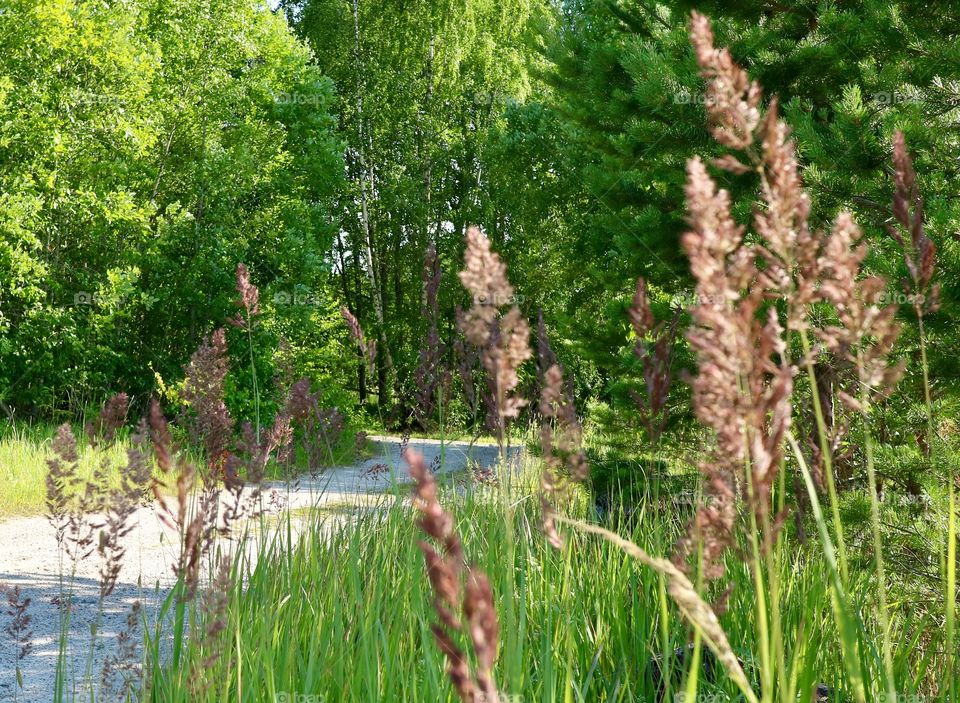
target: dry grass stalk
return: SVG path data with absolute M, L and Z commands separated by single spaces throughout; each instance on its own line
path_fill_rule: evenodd
M 760 120 L 759 106 L 762 95 L 759 85 L 749 79 L 746 73 L 734 63 L 728 50 L 714 48 L 713 36 L 709 21 L 705 16 L 695 12 L 692 17 L 690 34 L 696 57 L 708 86 L 705 100 L 713 136 L 719 143 L 732 149 L 742 150 L 753 143 L 753 134 Z
M 240 296 L 239 303 L 246 313 L 247 316 L 239 315 L 234 322 L 237 326 L 245 329 L 252 325 L 253 318 L 259 315 L 259 290 L 251 281 L 250 274 L 244 263 L 238 263 L 236 270 L 236 276 L 237 284 L 236 289 Z
M 136 600 L 132 604 L 127 616 L 125 627 L 117 635 L 117 652 L 106 657 L 101 672 L 101 682 L 104 690 L 115 692 L 115 700 L 126 701 L 142 678 L 142 669 L 138 659 L 138 632 L 142 614 L 142 601 Z
M 315 472 L 321 466 L 325 458 L 332 459 L 332 450 L 339 442 L 345 426 L 346 419 L 338 408 L 322 408 L 320 391 L 312 392 L 310 378 L 304 377 L 290 385 L 284 404 L 284 412 L 299 429 L 300 443 L 304 450 L 310 470 Z
M 483 422 L 477 432 L 477 438 L 484 428 L 495 434 L 500 426 L 496 404 L 496 385 L 490 374 L 486 372 L 480 350 L 461 339 L 456 339 L 453 345 L 454 359 L 463 390 L 470 417 L 476 420 L 483 412 Z M 456 316 L 458 320 L 465 314 L 458 306 Z
M 431 241 L 425 253 L 423 276 L 423 299 L 421 307 L 421 317 L 427 321 L 428 328 L 420 349 L 418 364 L 414 374 L 414 392 L 413 413 L 421 428 L 428 428 L 431 424 L 435 413 L 441 403 L 446 403 L 451 383 L 451 371 L 443 361 L 448 349 L 440 340 L 439 331 L 439 301 L 438 296 L 442 275 L 435 245 Z
M 134 527 L 130 521 L 149 489 L 151 468 L 145 445 L 146 425 L 141 423 L 139 433 L 133 436 L 133 444 L 127 451 L 127 462 L 114 480 L 109 456 L 104 456 L 89 478 L 80 476 L 80 460 L 75 438 L 68 424 L 61 425 L 52 446 L 53 456 L 48 460 L 47 487 L 47 516 L 54 528 L 58 544 L 74 563 L 97 552 L 101 558 L 100 577 L 100 594 L 102 599 L 113 593 L 126 551 L 122 541 Z M 86 430 L 92 446 L 107 450 L 113 445 L 127 415 L 128 397 L 121 393 L 108 400 L 95 422 L 87 423 Z
M 691 551 L 693 541 L 701 540 L 706 578 L 717 578 L 724 573 L 720 557 L 733 540 L 737 493 L 745 493 L 749 505 L 762 525 L 769 506 L 769 496 L 783 457 L 783 435 L 790 425 L 793 369 L 787 365 L 782 330 L 772 307 L 765 323 L 758 318 L 764 295 L 755 261 L 756 252 L 742 245 L 743 229 L 733 222 L 728 193 L 717 188 L 698 158 L 688 164 L 687 196 L 692 230 L 682 238 L 697 285 L 697 302 L 690 311 L 694 322 L 686 335 L 698 357 L 698 372 L 692 382 L 697 418 L 713 430 L 717 439 L 715 454 L 699 466 L 705 477 L 706 503 L 699 508 L 688 539 L 682 546 L 681 555 Z M 749 466 L 750 475 L 744 475 L 744 466 Z
M 354 340 L 357 345 L 359 354 L 362 360 L 368 367 L 372 367 L 375 361 L 377 352 L 376 344 L 376 340 L 368 340 L 365 335 L 359 321 L 356 317 L 346 306 L 341 308 L 341 313 Z
M 76 440 L 69 424 L 63 424 L 58 429 L 52 444 L 53 456 L 47 461 L 46 492 L 47 518 L 55 530 L 58 548 L 73 547 L 74 559 L 88 556 L 92 551 L 92 531 L 83 519 L 83 513 L 77 504 L 76 496 L 82 485 L 82 480 L 79 475 L 79 458 Z
M 911 295 L 911 301 L 919 317 L 927 313 L 936 312 L 939 306 L 939 284 L 932 281 L 936 267 L 936 246 L 924 231 L 924 209 L 912 161 L 908 151 L 903 133 L 897 129 L 893 139 L 893 158 L 895 186 L 893 201 L 893 213 L 896 223 L 909 234 L 909 239 L 904 237 L 896 225 L 887 225 L 891 236 L 901 245 L 910 280 L 905 282 L 905 287 Z
M 826 247 L 821 294 L 823 299 L 832 303 L 837 312 L 839 324 L 818 331 L 818 335 L 828 349 L 841 358 L 845 358 L 857 367 L 861 386 L 869 392 L 858 399 L 842 391 L 839 396 L 850 408 L 866 412 L 863 402 L 867 397 L 883 397 L 891 391 L 903 373 L 904 361 L 890 364 L 888 360 L 901 329 L 895 321 L 896 305 L 881 305 L 887 284 L 883 278 L 875 277 L 859 280 L 861 264 L 866 255 L 866 245 L 860 242 L 860 231 L 848 213 L 841 213 L 837 219 Z
M 211 689 L 216 690 L 218 698 L 222 696 L 223 680 L 211 678 L 208 672 L 217 670 L 216 664 L 230 648 L 225 645 L 223 634 L 229 625 L 229 614 L 233 584 L 232 561 L 229 556 L 221 556 L 218 560 L 218 566 L 211 582 L 199 597 L 199 619 L 190 636 L 201 655 L 192 659 L 186 679 L 191 697 L 201 699 L 208 695 Z
M 162 478 L 153 481 L 153 492 L 159 503 L 161 520 L 181 534 L 181 552 L 174 567 L 175 572 L 185 583 L 187 597 L 192 597 L 195 591 L 203 558 L 209 553 L 216 534 L 230 534 L 233 524 L 243 518 L 256 516 L 260 510 L 261 486 L 267 465 L 274 456 L 283 459 L 293 436 L 292 420 L 295 413 L 302 411 L 294 392 L 303 390 L 302 385 L 294 384 L 270 428 L 264 433 L 256 433 L 248 421 L 243 424 L 240 441 L 236 442 L 233 433 L 235 422 L 225 403 L 225 385 L 229 367 L 225 331 L 221 328 L 203 342 L 185 368 L 185 396 L 193 411 L 192 431 L 196 440 L 204 447 L 209 471 L 199 477 L 203 479 L 203 489 L 198 500 L 193 501 L 193 491 L 197 484 L 198 474 L 196 467 L 176 452 L 163 414 L 155 401 L 151 404 L 149 424 L 154 453 Z M 258 311 L 258 292 L 241 264 L 237 273 L 241 303 L 248 315 L 246 325 Z M 171 506 L 164 493 L 171 485 L 175 473 L 176 507 Z
M 126 393 L 120 393 L 111 397 L 104 405 L 95 421 L 86 423 L 85 432 L 92 446 L 109 445 L 113 443 L 117 432 L 125 423 L 129 407 L 129 399 Z
M 589 466 L 582 448 L 582 428 L 576 415 L 575 407 L 565 392 L 562 367 L 555 363 L 546 370 L 541 391 L 540 412 L 542 418 L 541 431 L 541 444 L 545 466 L 541 476 L 541 497 L 542 527 L 549 543 L 557 549 L 561 549 L 564 543 L 556 528 L 554 517 L 557 500 L 569 494 L 571 482 L 583 482 L 589 475 Z
M 476 417 L 482 404 L 479 390 L 475 382 L 474 371 L 480 364 L 480 354 L 474 347 L 464 344 L 464 340 L 457 338 L 453 345 L 454 358 L 458 374 L 460 378 L 467 406 L 472 417 Z M 457 312 L 458 319 L 463 315 L 462 311 L 458 307 Z
M 841 214 L 830 234 L 809 230 L 810 203 L 800 180 L 793 141 L 787 124 L 779 118 L 775 100 L 763 115 L 759 110 L 760 90 L 732 60 L 727 50 L 714 48 L 710 23 L 704 16 L 694 12 L 690 36 L 708 90 L 707 111 L 717 141 L 731 148 L 747 151 L 749 166 L 728 155 L 714 165 L 738 172 L 754 171 L 760 174 L 763 206 L 756 211 L 753 221 L 760 240 L 749 243 L 744 240 L 745 229 L 733 220 L 729 193 L 717 187 L 699 158 L 688 162 L 687 198 L 691 231 L 682 238 L 697 285 L 697 301 L 691 310 L 694 323 L 687 336 L 698 357 L 699 372 L 693 382 L 695 409 L 700 420 L 715 431 L 718 443 L 713 458 L 700 466 L 706 477 L 707 504 L 699 508 L 690 536 L 702 540 L 709 577 L 722 573 L 718 558 L 733 538 L 737 497 L 744 497 L 760 526 L 781 524 L 782 516 L 769 521 L 770 494 L 783 463 L 785 434 L 792 424 L 793 381 L 799 365 L 789 358 L 785 329 L 803 332 L 811 327 L 809 310 L 811 303 L 831 302 L 842 324 L 815 331 L 830 351 L 849 357 L 847 350 L 857 346 L 865 372 L 863 383 L 889 389 L 900 371 L 886 362 L 897 333 L 893 320 L 895 308 L 875 305 L 885 284 L 879 279 L 858 280 L 865 247 L 856 245 L 859 234 L 849 215 Z M 770 303 L 779 300 L 786 302 L 785 326 Z M 773 534 L 763 536 L 768 545 Z
M 492 251 L 488 238 L 475 226 L 467 231 L 464 270 L 460 272 L 461 282 L 473 297 L 472 307 L 459 315 L 459 325 L 467 340 L 481 351 L 481 359 L 493 385 L 493 403 L 495 410 L 496 434 L 502 447 L 509 419 L 516 418 L 526 401 L 515 392 L 519 385 L 518 368 L 532 355 L 529 345 L 530 327 L 516 304 L 502 314 L 502 309 L 514 300 L 514 290 L 506 277 L 506 268 L 498 255 Z
M 602 527 L 557 515 L 557 521 L 571 526 L 581 531 L 599 535 L 645 565 L 666 577 L 668 593 L 686 619 L 699 631 L 707 645 L 717 658 L 747 700 L 756 703 L 758 700 L 723 630 L 713 609 L 699 595 L 694 585 L 680 568 L 669 560 L 651 556 L 637 545 Z
M 97 549 L 101 557 L 100 583 L 101 597 L 106 597 L 114 590 L 126 551 L 123 540 L 133 529 L 132 519 L 148 490 L 152 479 L 152 469 L 146 444 L 149 432 L 146 422 L 142 420 L 132 445 L 127 451 L 127 466 L 120 471 L 118 484 L 109 489 L 103 503 L 102 527 Z
M 153 477 L 152 490 L 159 506 L 158 515 L 162 522 L 181 535 L 180 553 L 173 567 L 174 573 L 185 585 L 187 599 L 194 595 L 199 578 L 199 570 L 203 555 L 209 550 L 217 528 L 219 490 L 217 483 L 208 482 L 195 505 L 192 497 L 197 481 L 197 471 L 195 466 L 176 450 L 165 418 L 155 398 L 151 403 L 149 419 L 150 434 L 161 477 Z M 172 506 L 166 494 L 173 484 L 176 489 L 176 506 Z
M 228 613 L 233 582 L 231 572 L 232 561 L 228 555 L 220 559 L 216 574 L 209 588 L 203 595 L 201 609 L 204 625 L 202 636 L 203 648 L 210 652 L 202 661 L 203 668 L 210 668 L 222 655 L 222 645 L 220 634 L 226 630 L 228 623 Z
M 7 602 L 5 613 L 10 619 L 4 631 L 10 636 L 16 651 L 16 660 L 19 662 L 29 655 L 33 648 L 32 633 L 30 626 L 33 617 L 28 613 L 31 603 L 31 599 L 22 593 L 19 585 L 13 586 L 2 584 L 0 588 Z
M 784 443 L 792 435 L 793 381 L 802 362 L 808 372 L 840 555 L 841 572 L 846 570 L 840 520 L 833 481 L 830 437 L 817 401 L 822 391 L 815 370 L 816 356 L 825 352 L 809 345 L 810 306 L 825 302 L 834 308 L 840 324 L 813 330 L 828 351 L 857 365 L 861 398 L 841 394 L 841 399 L 865 412 L 868 399 L 890 391 L 903 369 L 888 360 L 898 333 L 894 307 L 879 304 L 886 282 L 877 278 L 859 279 L 866 250 L 850 215 L 842 212 L 830 233 L 812 233 L 808 225 L 810 201 L 803 190 L 789 127 L 779 117 L 775 99 L 761 116 L 758 88 L 731 59 L 728 51 L 715 49 L 709 20 L 695 12 L 691 22 L 691 39 L 708 91 L 707 112 L 715 137 L 721 144 L 745 152 L 749 165 L 728 154 L 713 165 L 737 173 L 756 172 L 760 175 L 762 204 L 753 217 L 758 240 L 744 241 L 744 229 L 733 220 L 729 193 L 718 188 L 698 158 L 688 161 L 687 198 L 691 231 L 682 238 L 697 285 L 697 302 L 691 311 L 694 322 L 687 336 L 698 357 L 698 374 L 693 382 L 695 409 L 700 420 L 714 431 L 718 442 L 712 459 L 701 464 L 712 499 L 699 508 L 679 556 L 687 556 L 699 540 L 707 579 L 722 575 L 721 552 L 736 540 L 737 499 L 744 500 L 750 519 L 746 532 L 752 544 L 751 566 L 758 581 L 762 578 L 761 552 L 768 555 L 784 521 L 785 511 L 770 520 L 772 490 L 784 465 Z M 881 627 L 887 634 L 878 516 L 873 502 L 874 533 L 877 556 Z M 766 691 L 773 689 L 770 638 L 761 641 Z M 786 330 L 798 332 L 806 356 L 799 363 L 791 358 Z M 900 201 L 912 199 L 910 174 L 899 178 Z M 884 656 L 888 677 L 888 693 L 893 693 L 891 655 L 885 633 Z M 868 432 L 864 442 L 872 490 L 875 480 Z M 856 663 L 844 648 L 847 673 L 856 680 Z M 835 584 L 842 600 L 843 584 L 833 564 Z M 832 546 L 821 521 L 825 547 L 832 555 Z M 775 613 L 772 648 L 780 636 Z M 785 326 L 780 320 L 777 303 L 785 310 Z M 907 208 L 901 201 L 898 210 L 905 219 Z M 837 617 L 843 621 L 842 606 L 836 606 Z M 777 600 L 775 585 L 771 585 L 771 599 Z
M 902 282 L 918 321 L 925 404 L 927 409 L 927 422 L 926 433 L 916 432 L 918 446 L 926 457 L 930 455 L 935 438 L 934 415 L 926 347 L 925 316 L 937 312 L 940 304 L 940 282 L 933 282 L 936 269 L 936 246 L 925 232 L 923 203 L 913 166 L 902 132 L 896 130 L 893 140 L 893 158 L 895 185 L 893 201 L 893 212 L 895 224 L 888 224 L 888 231 L 901 246 L 909 277 Z M 909 238 L 903 237 L 900 228 L 909 233 Z
M 633 397 L 639 409 L 649 439 L 655 443 L 661 435 L 668 418 L 667 398 L 672 380 L 672 361 L 679 325 L 679 312 L 675 313 L 669 325 L 656 321 L 650 307 L 645 280 L 638 277 L 634 297 L 628 314 L 632 327 L 637 338 L 633 352 L 642 362 L 646 393 L 645 397 L 633 392 Z
M 293 437 L 292 417 L 288 407 L 283 407 L 276 413 L 272 427 L 258 440 L 252 426 L 247 420 L 241 427 L 241 441 L 240 446 L 244 461 L 236 461 L 224 481 L 229 489 L 233 483 L 239 481 L 240 467 L 244 469 L 244 476 L 247 482 L 253 484 L 255 491 L 264 478 L 266 467 L 271 459 L 276 455 L 283 460 Z
M 440 506 L 437 495 L 437 485 L 422 456 L 413 449 L 404 453 L 411 477 L 415 480 L 414 505 L 422 513 L 417 525 L 434 543 L 424 540 L 418 543 L 427 564 L 427 574 L 434 592 L 434 606 L 439 622 L 431 626 L 437 643 L 447 659 L 447 670 L 454 688 L 461 699 L 467 703 L 480 700 L 491 701 L 500 700 L 492 672 L 496 658 L 499 628 L 491 588 L 486 575 L 475 567 L 466 567 L 462 544 L 453 527 L 453 517 Z M 476 662 L 476 671 L 472 670 L 467 656 L 454 641 L 454 634 L 466 630 Z
M 557 357 L 550 344 L 542 309 L 538 312 L 537 335 L 537 363 L 538 379 L 540 383 L 541 391 L 546 373 L 549 368 L 558 363 Z
M 219 328 L 209 337 L 204 339 L 185 368 L 184 397 L 193 411 L 192 435 L 195 441 L 204 447 L 212 480 L 222 479 L 232 454 L 230 450 L 235 423 L 225 403 L 225 385 L 229 364 L 225 329 Z

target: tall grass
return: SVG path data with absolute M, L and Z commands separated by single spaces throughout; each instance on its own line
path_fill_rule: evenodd
M 4 486 L 0 494 L 0 519 L 15 516 L 40 515 L 45 510 L 47 463 L 51 453 L 50 446 L 56 431 L 54 427 L 17 424 L 0 426 L 0 485 Z M 88 479 L 104 459 L 110 466 L 117 468 L 123 464 L 126 458 L 126 443 L 119 443 L 103 449 L 91 447 L 81 438 L 81 476 Z M 118 474 L 114 473 L 109 480 L 114 481 L 118 479 Z
M 284 693 L 323 696 L 325 701 L 391 700 L 402 701 L 455 701 L 429 627 L 436 617 L 411 526 L 415 515 L 406 502 L 389 501 L 378 509 L 354 513 L 349 520 L 318 512 L 301 542 L 291 547 L 286 528 L 275 532 L 256 566 L 240 560 L 231 592 L 220 657 L 210 666 L 202 666 L 215 645 L 195 636 L 185 643 L 179 666 L 171 667 L 152 649 L 144 695 L 150 701 L 270 701 Z M 657 689 L 651 664 L 687 645 L 691 634 L 665 598 L 662 579 L 624 554 L 618 547 L 588 534 L 572 533 L 565 551 L 551 550 L 539 533 L 539 514 L 529 493 L 512 492 L 509 508 L 489 490 L 465 493 L 447 491 L 444 502 L 453 510 L 466 553 L 494 583 L 503 642 L 495 676 L 502 691 L 528 701 L 654 701 L 669 692 Z M 819 549 L 779 552 L 774 563 L 782 600 L 769 605 L 778 611 L 783 632 L 782 653 L 795 699 L 810 700 L 816 684 L 846 689 L 841 639 L 831 608 L 831 587 Z M 940 634 L 907 618 L 892 631 L 894 673 L 904 696 L 929 691 L 927 673 L 937 669 Z M 750 570 L 732 558 L 728 563 L 732 595 L 721 622 L 754 685 L 759 685 L 753 584 Z M 627 524 L 607 524 L 651 553 L 669 553 L 682 527 L 673 515 L 647 505 Z M 870 689 L 883 689 L 883 664 L 877 623 L 854 617 L 854 637 Z M 853 611 L 870 613 L 873 583 L 865 575 L 850 582 L 848 592 Z M 736 699 L 736 689 L 721 676 L 709 677 L 699 672 L 699 691 Z M 683 665 L 680 661 L 670 690 L 679 692 Z M 199 615 L 197 630 L 204 631 L 204 618 Z M 923 652 L 914 645 L 925 639 Z
M 41 515 L 45 511 L 47 462 L 51 455 L 51 443 L 57 429 L 52 426 L 10 425 L 0 425 L 0 487 L 0 519 Z M 348 464 L 356 458 L 355 429 L 348 427 L 335 444 L 325 447 L 323 467 L 311 463 L 310 458 L 301 446 L 297 446 L 291 449 L 291 458 L 282 462 L 271 460 L 265 468 L 265 480 L 287 479 L 302 472 L 321 471 L 324 466 Z M 105 459 L 111 470 L 111 483 L 119 479 L 119 471 L 127 457 L 126 453 L 130 446 L 128 432 L 122 432 L 117 443 L 105 448 L 90 447 L 82 433 L 78 431 L 77 436 L 81 455 L 80 476 L 87 479 Z M 203 463 L 200 451 L 188 450 L 189 460 L 196 464 Z

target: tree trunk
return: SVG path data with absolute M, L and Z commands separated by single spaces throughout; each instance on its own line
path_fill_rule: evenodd
M 357 152 L 360 167 L 361 207 L 361 219 L 364 235 L 364 250 L 367 266 L 366 270 L 377 326 L 378 351 L 377 355 L 378 403 L 383 408 L 389 401 L 389 386 L 386 375 L 393 365 L 385 328 L 383 292 L 378 273 L 379 260 L 376 254 L 375 237 L 375 228 L 372 222 L 369 205 L 374 179 L 372 130 L 365 126 L 365 119 L 362 78 L 364 70 L 360 49 L 359 0 L 353 0 L 352 4 L 354 21 L 355 37 L 354 53 L 358 79 L 358 83 L 356 96 L 359 145 Z M 364 155 L 364 147 L 368 148 L 368 153 Z
M 334 241 L 340 270 L 340 278 L 343 290 L 344 300 L 355 316 L 360 320 L 362 313 L 359 280 L 357 280 L 357 292 L 355 296 L 351 294 L 346 264 L 343 252 L 343 247 L 339 233 Z M 366 359 L 358 354 L 357 377 L 357 386 L 360 406 L 365 406 L 367 402 L 367 383 L 366 378 L 367 366 Z

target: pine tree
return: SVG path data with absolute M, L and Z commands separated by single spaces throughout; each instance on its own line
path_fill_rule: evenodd
M 960 45 L 956 40 L 957 7 L 953 3 L 876 0 L 840 4 L 808 1 L 774 4 L 763 2 L 677 2 L 668 6 L 636 0 L 584 0 L 562 4 L 557 27 L 546 35 L 545 52 L 553 67 L 546 76 L 555 90 L 549 107 L 562 117 L 572 138 L 568 147 L 579 155 L 579 188 L 570 196 L 580 202 L 586 193 L 589 210 L 581 247 L 573 253 L 578 268 L 591 284 L 581 292 L 583 303 L 602 324 L 582 327 L 581 340 L 601 365 L 619 363 L 604 351 L 625 338 L 626 320 L 622 310 L 637 276 L 642 275 L 660 289 L 661 306 L 686 286 L 686 265 L 679 253 L 679 237 L 685 228 L 682 186 L 684 163 L 690 155 L 714 156 L 706 130 L 701 85 L 687 40 L 687 22 L 693 5 L 713 18 L 718 39 L 771 95 L 779 95 L 787 120 L 793 125 L 806 181 L 813 197 L 815 223 L 827 223 L 842 206 L 853 210 L 865 227 L 874 254 L 869 265 L 876 271 L 895 275 L 904 268 L 895 244 L 883 228 L 891 217 L 891 140 L 894 129 L 903 129 L 915 157 L 928 207 L 928 228 L 940 248 L 939 261 L 944 287 L 954 291 L 960 272 L 960 203 L 955 193 L 955 166 L 960 149 Z M 752 176 L 721 174 L 723 185 L 732 191 L 743 216 L 758 183 Z M 945 332 L 958 317 L 955 292 L 946 295 L 934 325 Z M 938 373 L 956 375 L 956 360 L 941 354 Z M 597 300 L 620 300 L 605 307 Z

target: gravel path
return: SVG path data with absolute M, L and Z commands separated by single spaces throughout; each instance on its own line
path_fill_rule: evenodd
M 115 591 L 106 599 L 91 660 L 91 628 L 98 614 L 100 559 L 95 555 L 79 564 L 72 582 L 73 601 L 69 637 L 70 656 L 68 689 L 75 692 L 79 701 L 87 700 L 90 680 L 98 688 L 104 661 L 118 650 L 116 636 L 124 629 L 132 604 L 139 599 L 150 621 L 155 621 L 156 613 L 174 580 L 172 569 L 179 549 L 179 537 L 158 519 L 156 504 L 139 508 L 132 521 L 136 526 L 124 540 L 127 552 Z M 51 701 L 53 696 L 61 622 L 59 601 L 65 584 L 61 581 L 61 564 L 53 529 L 43 516 L 11 519 L 0 523 L 0 583 L 20 586 L 23 596 L 29 597 L 33 651 L 20 662 L 24 688 L 17 687 L 14 664 L 16 651 L 10 637 L 0 630 L 0 701 Z M 345 508 L 337 519 L 349 519 L 350 507 L 374 504 L 392 485 L 392 476 L 401 483 L 410 480 L 400 459 L 400 440 L 387 437 L 370 437 L 375 456 L 355 464 L 327 469 L 317 477 L 303 476 L 293 484 L 272 484 L 264 487 L 264 509 L 276 513 L 288 509 L 302 523 L 306 507 Z M 497 447 L 450 441 L 444 445 L 432 440 L 411 440 L 409 445 L 424 454 L 426 462 L 434 462 L 443 452 L 442 465 L 445 472 L 462 470 L 470 459 L 487 468 L 497 463 Z M 252 539 L 243 546 L 255 560 L 257 547 Z M 0 628 L 5 628 L 11 620 L 5 612 L 0 612 Z M 6 601 L 0 603 L 0 611 L 6 611 Z

